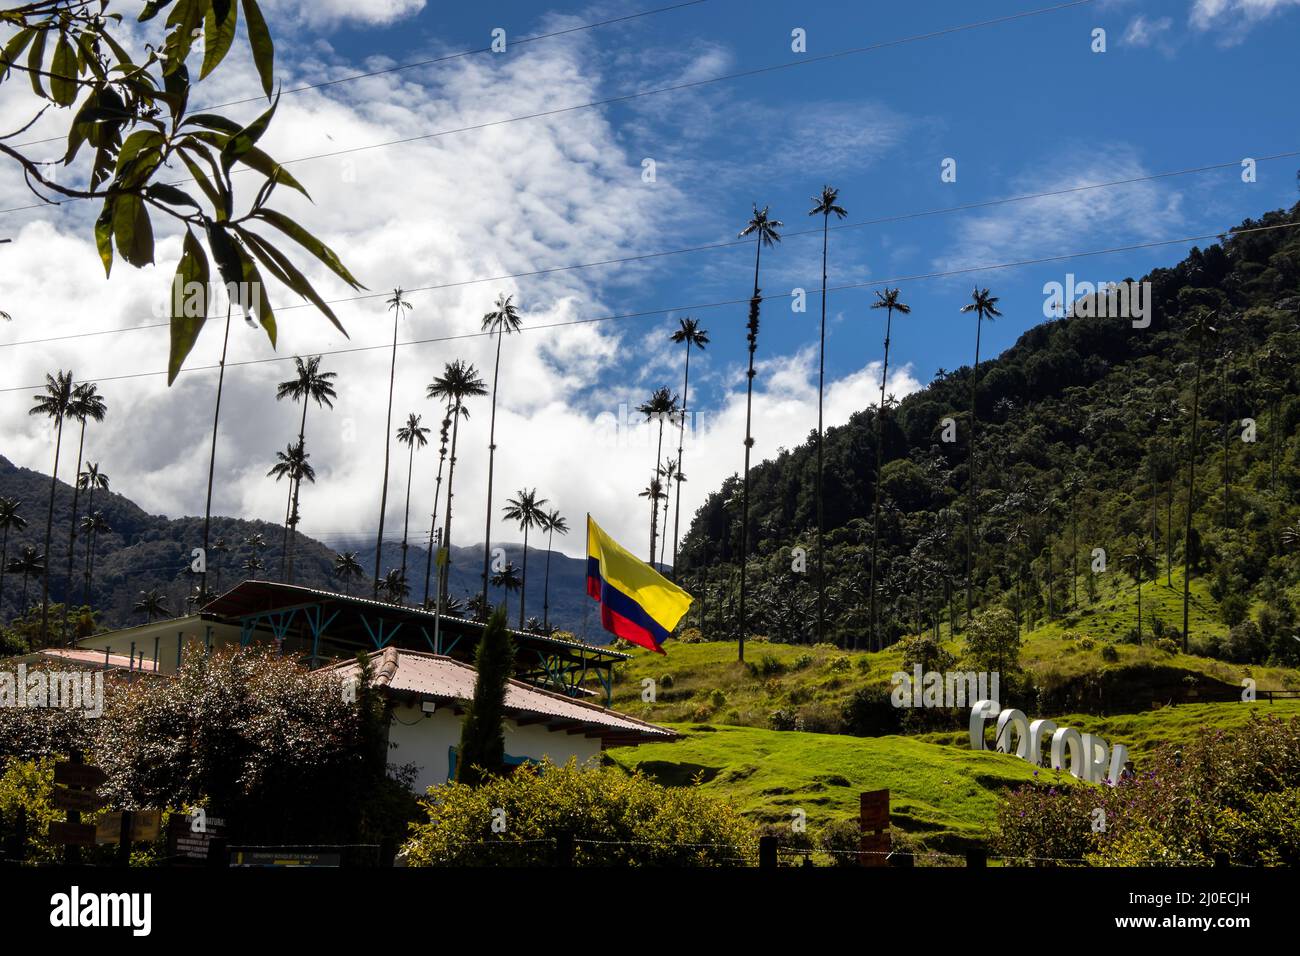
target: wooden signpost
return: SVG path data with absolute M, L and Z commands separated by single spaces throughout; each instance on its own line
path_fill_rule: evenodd
M 889 865 L 888 858 L 891 851 L 890 822 L 890 790 L 885 789 L 861 793 L 860 799 L 861 865 L 871 867 L 881 867 Z
M 50 823 L 49 840 L 65 847 L 65 863 L 74 864 L 80 862 L 80 847 L 94 847 L 96 840 L 96 826 L 81 823 L 81 810 L 92 811 L 103 804 L 95 790 L 106 781 L 106 775 L 100 768 L 84 764 L 79 750 L 72 750 L 69 761 L 56 763 L 54 769 L 54 806 L 67 811 L 67 821 Z

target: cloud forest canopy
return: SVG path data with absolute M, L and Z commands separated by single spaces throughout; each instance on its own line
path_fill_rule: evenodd
M 1034 326 L 1000 357 L 980 363 L 976 393 L 977 439 L 972 583 L 976 606 L 1006 605 L 1022 616 L 1057 618 L 1095 596 L 1094 548 L 1104 549 L 1118 574 L 1121 556 L 1147 542 L 1171 584 L 1185 561 L 1192 576 L 1206 577 L 1231 626 L 1241 623 L 1252 601 L 1274 608 L 1280 621 L 1295 620 L 1287 590 L 1297 581 L 1296 537 L 1300 468 L 1294 437 L 1300 414 L 1296 375 L 1300 362 L 1300 238 L 1300 205 L 1245 222 L 1217 243 L 1150 274 L 1153 320 L 1147 329 L 1118 318 L 1066 318 Z M 873 407 L 854 414 L 847 425 L 827 430 L 824 451 L 827 638 L 855 647 L 869 632 L 868 589 L 874 480 L 880 467 L 881 542 L 877 579 L 885 644 L 907 634 L 963 624 L 964 585 L 972 367 L 937 371 L 931 384 L 888 410 L 880 423 Z M 748 575 L 755 580 L 751 630 L 785 642 L 811 641 L 817 581 L 792 558 L 792 548 L 815 549 L 817 452 L 814 432 L 810 441 L 750 470 Z M 732 476 L 699 509 L 681 546 L 682 580 L 703 601 L 690 623 L 702 623 L 705 638 L 732 638 L 741 528 L 740 479 Z M 1195 465 L 1192 522 L 1184 524 L 1190 463 Z M 1281 640 L 1282 624 L 1271 639 L 1278 654 L 1296 656 Z M 1199 343 L 1192 329 L 1208 323 L 1219 331 Z M 1199 426 L 1190 455 L 1194 404 Z

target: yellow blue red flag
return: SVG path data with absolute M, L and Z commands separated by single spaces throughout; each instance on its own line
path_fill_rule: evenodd
M 688 593 L 664 577 L 650 565 L 634 556 L 604 531 L 587 515 L 588 550 L 587 590 L 590 597 L 600 602 L 602 626 L 609 632 L 632 643 L 663 654 L 661 646 L 688 610 L 693 600 Z

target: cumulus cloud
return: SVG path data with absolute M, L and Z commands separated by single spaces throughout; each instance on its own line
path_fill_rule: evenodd
M 635 310 L 648 266 L 631 265 L 486 281 L 480 279 L 661 249 L 664 224 L 683 220 L 691 203 L 673 182 L 642 183 L 640 159 L 602 112 L 587 110 L 445 136 L 426 135 L 600 98 L 611 66 L 592 37 L 577 35 L 534 45 L 508 59 L 478 58 L 379 76 L 287 97 L 261 146 L 282 161 L 401 139 L 406 143 L 290 164 L 315 198 L 314 205 L 280 189 L 275 202 L 336 249 L 369 290 L 361 299 L 302 254 L 296 257 L 326 299 L 335 299 L 348 339 L 284 288 L 273 288 L 281 337 L 273 354 L 262 331 L 232 322 L 217 458 L 214 513 L 282 521 L 285 487 L 265 476 L 276 455 L 296 434 L 300 407 L 274 401 L 276 383 L 291 376 L 292 356 L 325 353 L 324 368 L 339 373 L 335 409 L 309 409 L 306 439 L 318 480 L 302 489 L 302 530 L 331 544 L 370 532 L 377 522 L 394 315 L 384 307 L 391 288 L 405 287 L 414 310 L 399 323 L 393 429 L 413 410 L 436 428 L 440 411 L 424 397 L 426 384 L 453 358 L 468 360 L 492 383 L 496 343 L 478 334 L 481 318 L 499 292 L 513 294 L 525 314 L 525 331 L 501 343 L 495 505 L 521 486 L 535 487 L 572 520 L 591 510 L 619 538 L 639 544 L 645 532 L 639 491 L 653 469 L 652 449 L 609 434 L 609 418 L 644 398 L 649 379 L 677 387 L 680 354 L 666 341 L 673 315 L 594 323 L 580 321 Z M 0 345 L 60 336 L 57 341 L 1 348 L 0 451 L 20 465 L 48 471 L 53 447 L 46 423 L 27 415 L 32 386 L 57 367 L 98 382 L 111 407 L 107 420 L 87 434 L 87 455 L 112 476 L 114 487 L 154 514 L 201 514 L 224 317 L 208 321 L 184 372 L 172 388 L 165 387 L 166 331 L 159 309 L 180 251 L 180 234 L 159 221 L 156 266 L 136 271 L 120 263 L 106 282 L 89 233 L 97 208 L 71 203 L 7 225 L 0 303 L 15 319 L 0 328 Z M 744 427 L 744 376 L 704 353 L 692 361 L 692 393 L 711 380 L 713 390 L 688 441 L 683 506 L 690 514 L 725 476 L 741 468 Z M 815 365 L 809 351 L 763 362 L 755 397 L 756 461 L 805 439 L 816 415 Z M 488 404 L 478 399 L 460 431 L 453 540 L 460 545 L 481 541 L 487 465 Z M 346 63 L 308 36 L 289 40 L 278 50 L 288 86 L 374 68 L 382 62 Z M 880 369 L 870 364 L 827 386 L 827 422 L 840 423 L 873 400 Z M 205 105 L 256 95 L 258 85 L 245 51 L 238 51 L 201 89 Z M 417 453 L 411 528 L 427 528 L 437 456 L 434 447 Z M 351 10 L 369 22 L 415 10 L 417 3 L 313 3 L 320 10 Z M 31 199 L 8 164 L 0 173 L 0 208 L 28 204 Z M 918 387 L 907 369 L 892 372 L 890 391 L 901 396 Z M 20 124 L 21 99 L 0 100 L 6 130 Z M 401 528 L 401 494 L 389 493 L 388 532 Z M 405 460 L 394 443 L 391 489 L 404 482 Z M 743 309 L 716 319 L 740 336 Z M 233 112 L 250 119 L 264 105 L 250 102 Z M 494 518 L 494 539 L 517 537 Z M 578 553 L 583 543 L 571 534 L 564 547 Z M 48 122 L 32 138 L 58 130 Z
M 1144 15 L 1138 15 L 1129 24 L 1123 36 L 1123 42 L 1128 45 L 1138 47 L 1149 47 L 1156 43 L 1170 31 L 1173 22 L 1171 17 L 1162 17 L 1154 19 L 1149 19 Z
M 1190 23 L 1196 29 L 1202 31 L 1222 31 L 1221 40 L 1226 43 L 1236 43 L 1255 25 L 1287 10 L 1300 6 L 1300 0 L 1194 0 L 1190 16 Z

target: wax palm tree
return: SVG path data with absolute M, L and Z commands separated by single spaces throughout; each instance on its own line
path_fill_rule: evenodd
M 974 288 L 972 292 L 972 301 L 961 308 L 962 313 L 975 313 L 977 318 L 977 334 L 975 356 L 971 379 L 970 422 L 968 465 L 968 487 L 966 525 L 966 591 L 967 619 L 969 625 L 973 614 L 973 594 L 972 590 L 974 537 L 973 532 L 976 497 L 976 431 L 977 419 L 976 404 L 979 373 L 979 361 L 982 326 L 985 321 L 992 321 L 1003 314 L 996 307 L 999 298 L 991 295 L 988 289 Z
M 458 429 L 461 418 L 469 418 L 469 411 L 466 403 L 469 398 L 486 396 L 487 390 L 475 367 L 460 360 L 445 364 L 444 374 L 427 387 L 427 395 L 431 398 L 452 402 L 452 433 L 448 470 L 443 532 L 439 544 L 441 549 L 445 549 L 446 557 L 439 569 L 438 599 L 440 603 L 447 599 L 451 558 L 451 528 L 454 494 L 454 471 L 457 460 Z
M 442 613 L 455 617 L 460 617 L 464 615 L 466 610 L 466 605 L 464 601 L 454 596 L 449 596 L 445 601 L 441 609 Z
M 409 312 L 411 306 L 404 296 L 400 286 L 386 302 L 389 309 L 394 312 L 392 354 L 390 366 L 390 382 L 385 427 L 384 431 L 385 439 L 384 466 L 381 494 L 381 503 L 376 544 L 374 589 L 372 596 L 377 600 L 381 585 L 380 572 L 382 557 L 383 539 L 390 467 L 390 458 L 392 407 L 395 376 L 396 351 L 399 321 L 405 311 Z
M 570 530 L 566 520 L 559 511 L 553 509 L 546 514 L 544 520 L 544 527 L 548 534 L 547 555 L 544 578 L 544 603 L 543 626 L 546 633 L 550 634 L 549 617 L 549 577 L 552 549 L 553 536 L 557 532 L 564 536 Z
M 81 519 L 81 530 L 87 538 L 87 559 L 85 589 L 85 595 L 82 603 L 89 605 L 93 600 L 93 581 L 97 560 L 97 544 L 98 538 L 101 534 L 110 533 L 112 529 L 102 511 L 95 510 Z
M 661 480 L 656 476 L 649 483 L 646 488 L 639 492 L 638 496 L 648 499 L 651 511 L 651 522 L 652 528 L 656 520 L 660 500 L 666 497 Z M 651 564 L 653 568 L 653 555 Z
M 77 488 L 88 491 L 87 514 L 94 514 L 94 497 L 96 490 L 108 490 L 110 483 L 109 477 L 101 470 L 98 462 L 87 462 L 85 469 L 79 472 L 77 479 Z M 86 604 L 88 599 L 91 558 L 89 542 L 87 542 L 84 560 L 84 577 L 82 603 Z
M 224 375 L 231 322 L 231 307 L 228 303 L 223 336 L 223 342 L 219 365 L 218 381 L 215 399 L 205 506 L 202 546 L 205 558 L 203 571 L 200 577 L 200 587 L 207 595 L 207 565 L 206 556 L 208 552 L 211 521 L 212 494 L 215 474 L 215 458 L 224 382 Z
M 521 580 L 517 569 L 511 562 L 507 562 L 502 569 L 493 573 L 490 582 L 492 586 L 502 588 L 504 592 L 503 608 L 508 619 L 508 602 L 510 592 L 521 590 Z
M 277 461 L 268 472 L 266 476 L 274 476 L 277 482 L 282 478 L 287 478 L 291 484 L 306 479 L 314 484 L 315 471 L 308 461 L 310 456 L 299 441 L 288 444 L 285 451 L 276 453 Z M 295 510 L 286 514 L 286 527 L 295 528 L 300 517 Z
M 848 212 L 838 204 L 838 189 L 829 185 L 824 185 L 819 197 L 812 197 L 813 207 L 807 215 L 823 215 L 823 237 L 821 295 L 821 313 L 819 335 L 818 420 L 817 433 L 817 480 L 816 485 L 817 521 L 818 583 L 817 608 L 817 641 L 821 643 L 824 628 L 825 610 L 825 589 L 823 544 L 824 516 L 823 490 L 824 486 L 823 449 L 824 434 L 823 419 L 826 313 L 827 309 L 827 279 L 829 219 L 832 214 L 842 220 Z
M 1027 556 L 1026 552 L 1030 536 L 1028 531 L 1022 523 L 1016 522 L 1007 533 L 1007 543 L 1012 554 L 1012 559 L 1015 563 L 1016 573 L 1016 610 L 1015 615 L 1018 635 L 1022 624 L 1023 602 L 1023 588 L 1024 570 Z
M 243 562 L 242 568 L 252 576 L 265 569 L 265 564 L 261 559 L 259 555 L 255 554 Z
M 1187 654 L 1189 645 L 1190 571 L 1192 546 L 1193 512 L 1195 501 L 1195 464 L 1198 446 L 1198 424 L 1200 387 L 1203 364 L 1206 347 L 1219 332 L 1212 323 L 1218 313 L 1199 306 L 1193 313 L 1187 331 L 1188 338 L 1196 345 L 1196 358 L 1191 423 L 1191 440 L 1188 449 L 1188 475 L 1185 532 L 1183 543 L 1183 564 L 1184 576 L 1183 599 L 1183 652 Z
M 404 525 L 403 529 L 401 575 L 405 581 L 407 574 L 407 563 L 409 523 L 410 494 L 413 472 L 413 458 L 415 449 L 425 447 L 430 429 L 421 425 L 422 416 L 412 412 L 408 414 L 407 423 L 396 431 L 399 443 L 408 445 L 408 478 L 404 510 Z
M 685 481 L 685 476 L 681 473 L 677 459 L 670 458 L 665 460 L 663 467 L 659 471 L 659 476 L 663 482 L 665 490 L 663 509 L 663 532 L 660 536 L 660 544 L 659 565 L 664 566 L 667 539 L 668 517 L 670 511 L 671 495 L 667 493 L 672 487 L 673 482 L 677 482 L 680 488 L 680 482 Z
M 750 456 L 753 444 L 752 429 L 752 394 L 755 375 L 754 361 L 758 337 L 761 300 L 759 283 L 761 252 L 765 245 L 771 246 L 781 238 L 777 230 L 785 224 L 770 217 L 767 205 L 760 211 L 754 203 L 752 218 L 739 234 L 738 239 L 754 234 L 756 243 L 756 254 L 752 297 L 750 301 L 747 328 L 748 365 L 747 376 L 746 425 L 744 461 L 740 559 L 738 659 L 743 662 L 746 631 L 746 572 L 748 548 L 749 471 Z
M 479 592 L 471 597 L 465 606 L 474 620 L 483 620 L 491 615 L 493 608 L 483 592 Z M 445 603 L 450 607 L 451 598 L 447 598 Z
M 1141 591 L 1143 581 L 1148 578 L 1154 580 L 1158 570 L 1154 547 L 1148 538 L 1143 537 L 1137 540 L 1131 550 L 1121 555 L 1120 564 L 1135 582 L 1137 595 L 1137 643 L 1142 644 L 1142 610 Z
M 389 602 L 401 605 L 410 592 L 405 576 L 399 568 L 391 568 L 387 573 L 378 588 L 387 594 Z
M 671 342 L 683 345 L 685 349 L 684 378 L 680 419 L 678 457 L 679 467 L 684 460 L 684 439 L 689 411 L 688 401 L 689 391 L 689 368 L 692 348 L 704 350 L 710 341 L 706 330 L 701 327 L 696 319 L 684 317 L 679 320 L 679 327 L 671 335 Z M 679 479 L 676 495 L 673 537 L 674 541 L 673 570 L 675 580 L 678 559 L 679 526 L 681 511 L 680 499 L 681 483 Z
M 26 545 L 21 548 L 19 556 L 9 561 L 7 571 L 11 573 L 19 573 L 23 575 L 23 594 L 22 601 L 23 612 L 24 616 L 29 609 L 28 598 L 28 582 L 31 577 L 43 577 L 46 573 L 46 565 L 45 556 L 38 551 L 34 546 Z
M 72 372 L 59 371 L 56 376 L 47 374 L 44 391 L 34 396 L 34 403 L 28 414 L 45 416 L 54 422 L 56 435 L 56 447 L 50 487 L 43 559 L 48 559 L 52 540 L 53 521 L 58 470 L 64 421 L 69 417 L 74 394 L 74 382 Z M 48 641 L 49 573 L 42 574 L 42 615 L 41 636 L 44 641 Z
M 278 384 L 276 395 L 276 401 L 287 399 L 303 403 L 298 441 L 305 448 L 305 428 L 308 406 L 314 400 L 318 406 L 333 409 L 333 401 L 337 396 L 333 380 L 337 377 L 337 373 L 320 371 L 321 356 L 317 355 L 305 360 L 295 355 L 295 377 Z M 289 525 L 285 526 L 282 565 L 287 583 L 293 583 L 293 564 L 297 541 L 290 539 Z M 295 481 L 290 483 L 287 513 L 297 514 L 301 481 Z
M 80 423 L 79 434 L 77 464 L 74 474 L 78 477 L 73 483 L 73 492 L 65 584 L 65 604 L 71 605 L 72 578 L 78 520 L 78 501 L 81 484 L 79 479 L 83 460 L 85 434 L 87 421 L 102 422 L 107 412 L 107 405 L 93 382 L 83 382 L 74 387 L 66 416 Z M 62 637 L 66 640 L 68 615 L 64 614 L 62 625 Z
M 11 530 L 15 532 L 20 532 L 26 528 L 28 521 L 21 513 L 22 501 L 16 498 L 4 496 L 0 496 L 0 608 L 3 608 L 3 581 L 8 562 L 7 547 L 7 541 Z
M 211 560 L 212 566 L 216 569 L 214 585 L 214 591 L 220 594 L 220 569 L 216 556 L 225 554 L 230 551 L 230 547 L 226 540 L 223 536 L 219 536 L 211 545 Z M 205 572 L 207 563 L 205 560 Z
M 647 422 L 658 420 L 659 428 L 656 461 L 653 474 L 657 476 L 661 473 L 663 428 L 665 421 L 676 414 L 678 409 L 678 399 L 666 388 L 660 388 L 655 390 L 647 401 L 638 406 L 637 411 L 646 417 Z M 657 535 L 657 509 L 652 517 L 649 556 L 649 563 L 653 567 L 655 563 L 655 550 Z
M 522 321 L 512 301 L 513 296 L 508 296 L 503 293 L 498 295 L 494 309 L 484 314 L 482 321 L 482 331 L 496 335 L 497 340 L 492 389 L 489 447 L 489 460 L 482 582 L 483 593 L 486 594 L 489 581 L 490 540 L 495 451 L 495 424 L 499 379 L 499 371 L 502 342 L 504 335 L 519 332 Z
M 352 580 L 361 578 L 364 574 L 364 570 L 358 560 L 356 551 L 345 551 L 335 555 L 333 571 L 334 576 L 342 582 L 344 587 L 344 593 L 350 595 L 350 584 Z
M 427 395 L 442 399 L 444 406 L 444 414 L 440 424 L 439 454 L 435 485 L 435 497 L 429 533 L 429 549 L 426 558 L 426 568 L 423 603 L 426 607 L 430 605 L 429 592 L 436 545 L 438 550 L 442 549 L 438 524 L 444 468 L 447 462 L 455 407 L 452 398 L 443 396 L 434 389 L 439 388 L 439 380 L 435 379 L 428 387 Z M 462 407 L 460 411 L 467 415 L 468 411 Z
M 507 504 L 503 509 L 503 518 L 518 523 L 524 535 L 519 622 L 522 630 L 526 612 L 526 580 L 528 557 L 528 542 L 529 532 L 532 527 L 546 528 L 546 513 L 542 507 L 548 503 L 548 499 L 536 497 L 536 489 L 521 489 L 513 499 L 508 499 Z
M 876 416 L 875 454 L 876 458 L 875 487 L 873 498 L 873 531 L 871 567 L 869 577 L 869 586 L 872 648 L 878 650 L 878 605 L 875 599 L 875 583 L 879 552 L 880 500 L 882 475 L 884 462 L 883 433 L 883 423 L 887 408 L 886 393 L 888 366 L 892 329 L 892 315 L 896 310 L 901 315 L 908 315 L 911 311 L 910 306 L 899 300 L 900 289 L 886 289 L 882 291 L 876 290 L 876 299 L 871 308 L 887 310 L 887 321 L 884 339 L 884 354 L 882 370 L 881 397 Z
M 168 613 L 169 603 L 167 596 L 159 593 L 155 588 L 148 591 L 141 591 L 137 600 L 133 606 L 134 611 L 146 614 L 146 623 L 151 623 L 155 616 L 161 617 Z

